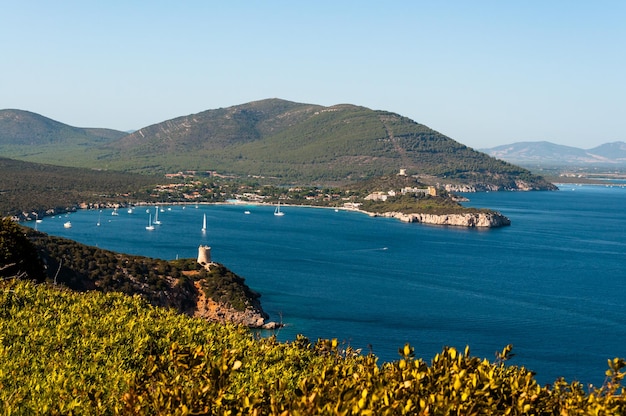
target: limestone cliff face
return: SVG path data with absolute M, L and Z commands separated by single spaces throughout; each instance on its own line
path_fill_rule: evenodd
M 266 321 L 269 317 L 261 308 L 260 302 L 254 301 L 243 311 L 235 309 L 225 304 L 216 302 L 212 299 L 205 296 L 199 282 L 194 282 L 197 289 L 198 296 L 195 310 L 193 312 L 193 316 L 202 318 L 211 321 L 223 323 L 231 323 L 244 325 L 253 328 L 258 328 L 269 327 Z
M 415 213 L 411 214 L 405 214 L 398 212 L 386 212 L 382 213 L 369 214 L 375 216 L 396 218 L 401 221 L 411 223 L 415 222 L 427 224 L 472 227 L 481 227 L 492 228 L 496 227 L 507 226 L 511 224 L 510 220 L 501 214 L 496 212 L 484 213 L 483 212 L 477 213 L 450 214 L 440 215 Z
M 523 180 L 517 179 L 507 186 L 501 186 L 485 183 L 477 183 L 469 185 L 465 184 L 444 184 L 441 186 L 449 192 L 462 192 L 466 193 L 475 192 L 482 192 L 489 191 L 493 192 L 502 191 L 529 191 L 552 190 L 558 190 L 558 187 L 551 183 L 542 180 L 541 183 L 533 183 Z

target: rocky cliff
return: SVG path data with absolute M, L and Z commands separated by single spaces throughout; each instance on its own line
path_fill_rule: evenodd
M 521 180 L 517 179 L 506 185 L 497 185 L 486 183 L 462 184 L 443 184 L 442 187 L 449 192 L 463 192 L 467 193 L 474 192 L 487 192 L 510 191 L 527 191 L 550 190 L 558 190 L 557 186 L 551 183 L 544 181 L 540 184 L 533 182 Z
M 206 297 L 199 282 L 195 282 L 198 295 L 195 309 L 193 312 L 193 316 L 212 321 L 223 323 L 231 323 L 244 325 L 253 328 L 271 328 L 273 323 L 265 323 L 269 317 L 262 309 L 260 303 L 257 299 L 246 306 L 245 310 L 238 310 L 222 302 L 217 302 L 211 298 Z
M 427 224 L 472 227 L 479 227 L 492 228 L 511 225 L 511 220 L 497 212 L 477 212 L 457 214 L 449 214 L 439 215 L 414 213 L 410 214 L 406 214 L 398 212 L 387 212 L 383 213 L 371 213 L 369 215 L 399 219 L 400 221 L 412 223 L 414 222 Z

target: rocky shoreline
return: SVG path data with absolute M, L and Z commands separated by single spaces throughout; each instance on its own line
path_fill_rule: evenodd
M 195 311 L 193 312 L 193 316 L 201 318 L 210 321 L 222 323 L 229 323 L 246 326 L 250 328 L 273 329 L 281 328 L 282 324 L 266 320 L 270 317 L 263 310 L 259 302 L 254 305 L 250 305 L 243 311 L 235 309 L 222 303 L 217 302 L 212 299 L 205 297 L 200 287 L 198 290 L 199 295 Z
M 223 323 L 221 324 L 229 323 L 246 326 L 250 328 L 263 329 L 276 329 L 281 328 L 284 324 L 273 321 L 268 321 L 269 315 L 264 311 L 258 298 L 254 299 L 247 299 L 245 310 L 238 310 L 227 304 L 215 300 L 205 295 L 200 282 L 196 281 L 194 284 L 197 294 L 197 298 L 195 308 L 188 314 L 208 321 Z
M 371 213 L 366 214 L 375 217 L 395 218 L 403 222 L 412 223 L 420 223 L 438 225 L 458 226 L 469 227 L 493 228 L 505 226 L 509 226 L 511 223 L 510 219 L 497 212 L 475 212 L 456 214 L 445 214 L 437 215 L 433 214 L 415 213 L 408 214 L 397 212 Z

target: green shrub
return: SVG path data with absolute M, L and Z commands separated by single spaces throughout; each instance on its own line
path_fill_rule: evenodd
M 35 248 L 25 234 L 22 227 L 7 217 L 0 219 L 0 278 L 12 276 L 18 276 L 39 281 L 40 282 L 45 281 L 45 275 L 43 266 Z
M 400 349 L 400 360 L 381 364 L 373 354 L 363 355 L 332 340 L 319 340 L 313 344 L 301 335 L 292 342 L 281 343 L 272 338 L 255 339 L 247 328 L 205 322 L 152 306 L 137 296 L 130 297 L 117 293 L 79 293 L 17 280 L 0 281 L 0 414 L 74 414 L 95 415 L 118 414 L 303 415 L 626 415 L 626 392 L 621 388 L 626 362 L 621 358 L 610 359 L 605 385 L 587 390 L 579 383 L 557 379 L 553 386 L 539 386 L 529 369 L 508 365 L 512 347 L 506 346 L 494 362 L 470 356 L 469 347 L 462 353 L 453 348 L 446 348 L 429 363 L 416 357 L 409 344 Z

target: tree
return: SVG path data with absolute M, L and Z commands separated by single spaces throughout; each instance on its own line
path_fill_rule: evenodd
M 45 273 L 44 268 L 35 248 L 25 234 L 21 226 L 20 226 L 9 218 L 3 218 L 0 222 L 0 278 L 15 276 L 31 279 L 41 282 L 45 281 Z

